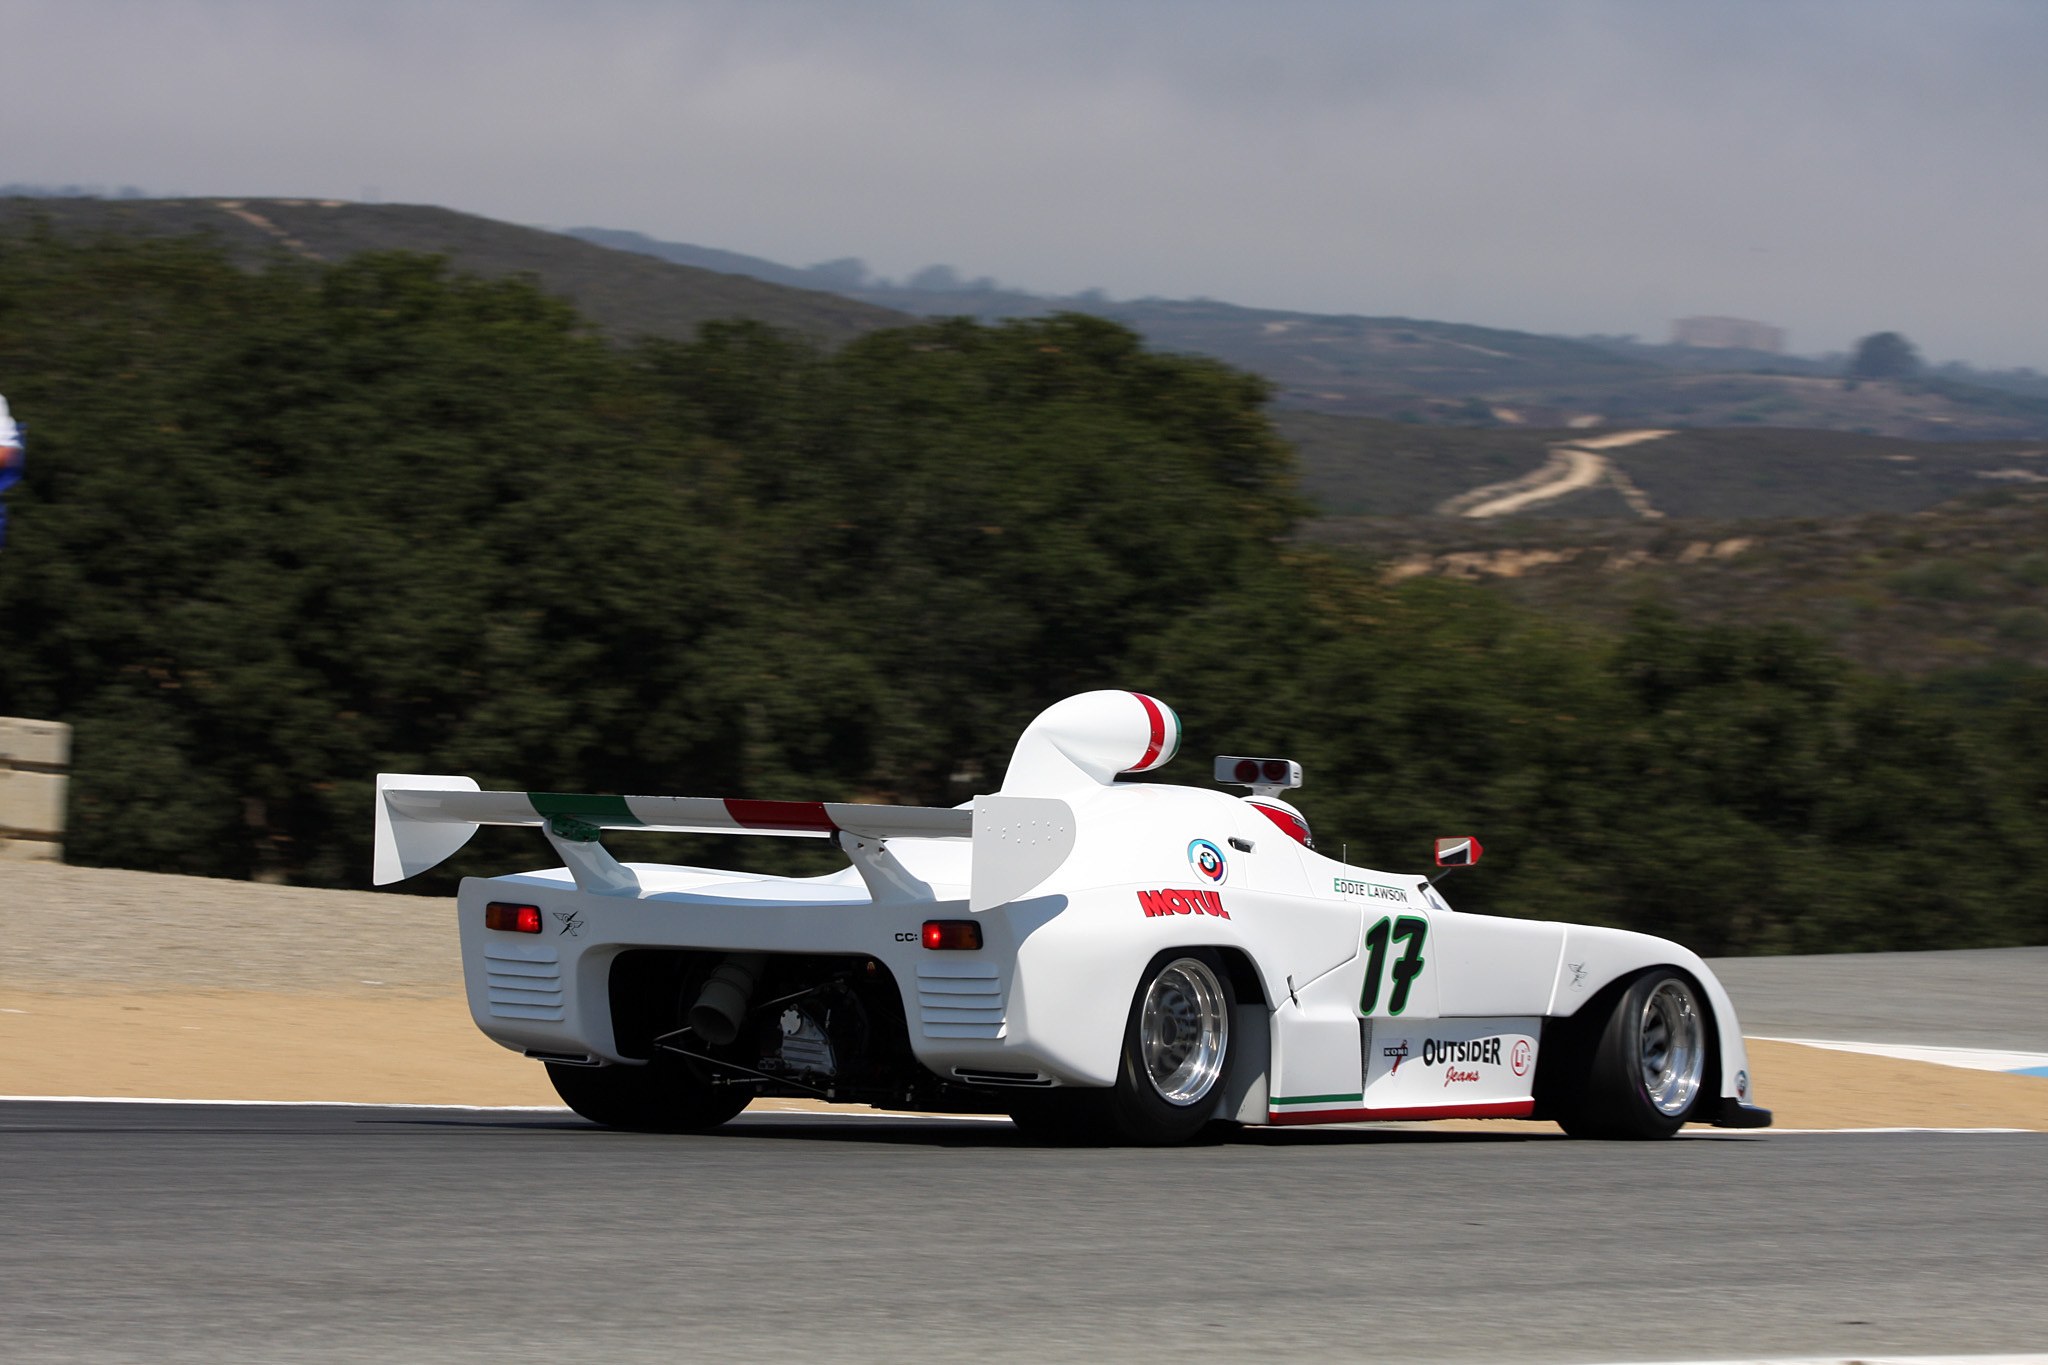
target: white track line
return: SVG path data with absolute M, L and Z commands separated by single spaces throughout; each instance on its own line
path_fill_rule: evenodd
M 334 1101 L 280 1101 L 154 1097 L 63 1095 L 0 1095 L 1 1102 L 122 1104 L 259 1107 L 326 1107 L 384 1109 L 419 1109 L 473 1112 L 507 1112 L 570 1113 L 566 1106 L 494 1106 L 450 1104 Z
M 567 1106 L 498 1106 L 378 1102 L 225 1100 L 157 1097 L 57 1095 L 0 1095 L 0 1102 L 263 1107 L 320 1107 L 324 1108 L 405 1109 L 490 1113 L 532 1113 L 571 1114 Z M 751 1118 L 776 1118 L 933 1119 L 1008 1123 L 1012 1121 L 1005 1115 L 965 1114 L 935 1114 L 911 1112 L 847 1110 L 840 1111 L 748 1109 L 740 1117 Z
M 54 1095 L 0 1095 L 0 1103 L 59 1103 L 182 1106 L 358 1108 L 380 1110 L 426 1110 L 483 1113 L 525 1113 L 570 1114 L 565 1106 L 500 1106 L 377 1102 L 225 1100 L 159 1097 Z M 2031 1133 L 2033 1129 L 1998 1127 L 1868 1127 L 1837 1128 L 1734 1130 L 1686 1129 L 1676 1136 L 1692 1139 L 1734 1139 L 1778 1135 L 1888 1134 L 1946 1134 L 1957 1135 Z M 751 1109 L 742 1112 L 740 1118 L 901 1119 L 1010 1123 L 1008 1116 L 979 1114 L 942 1114 L 865 1110 L 838 1111 Z M 1419 1125 L 1385 1123 L 1313 1125 L 1322 1129 L 1439 1132 Z
M 1732 1361 L 1629 1361 L 1623 1365 L 2048 1365 L 2048 1355 L 1887 1355 L 1746 1355 Z
M 739 1114 L 738 1119 L 780 1118 L 859 1119 L 908 1119 L 936 1121 L 991 1122 L 1008 1124 L 1014 1122 L 1006 1115 L 974 1114 L 950 1114 L 867 1110 L 829 1111 L 779 1110 L 757 1110 L 749 1109 Z
M 1791 1128 L 1773 1127 L 1768 1129 L 1736 1130 L 1687 1129 L 1675 1136 L 1682 1138 L 1705 1139 L 1733 1139 L 1780 1135 L 1883 1134 L 1953 1134 L 1957 1135 L 2031 1133 L 2038 1131 L 2034 1129 L 2003 1127 L 1925 1127 L 1896 1126 L 1890 1127 L 1836 1128 Z
M 1776 1037 L 1753 1035 L 1761 1041 L 1781 1042 L 1822 1049 L 1848 1052 L 1976 1070 L 1996 1072 L 2036 1072 L 2048 1067 L 2048 1053 L 1865 1042 Z

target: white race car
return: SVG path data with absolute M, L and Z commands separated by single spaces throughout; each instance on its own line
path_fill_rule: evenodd
M 486 792 L 466 777 L 384 774 L 378 780 L 374 879 L 381 885 L 428 870 L 458 850 L 482 823 L 540 826 L 563 867 L 462 882 L 457 904 L 469 1006 L 487 1036 L 542 1063 L 565 1102 L 599 1124 L 682 1131 L 725 1123 L 758 1095 L 797 1096 L 926 1111 L 1010 1114 L 1022 1127 L 1160 1143 L 1186 1141 L 1214 1122 L 1273 1125 L 1475 1117 L 1552 1118 L 1575 1136 L 1661 1137 L 1687 1123 L 1766 1127 L 1770 1112 L 1750 1105 L 1745 1046 L 1727 993 L 1697 955 L 1644 933 L 1455 912 L 1428 877 L 1348 866 L 1314 850 L 1304 817 L 1278 795 L 1302 780 L 1289 760 L 1221 757 L 1217 780 L 1251 787 L 1250 795 L 1119 779 L 1163 766 L 1179 746 L 1179 717 L 1153 697 L 1097 690 L 1054 704 L 1022 733 L 1000 790 L 954 809 L 737 799 Z M 615 860 L 598 841 L 604 829 L 757 834 L 834 839 L 851 865 L 808 879 Z M 1439 840 L 1439 866 L 1477 860 L 1476 840 Z

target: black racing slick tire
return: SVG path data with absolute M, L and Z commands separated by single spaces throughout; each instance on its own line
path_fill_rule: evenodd
M 1673 970 L 1655 969 L 1635 979 L 1622 991 L 1597 1033 L 1585 1041 L 1590 1045 L 1576 1092 L 1556 1116 L 1561 1126 L 1574 1137 L 1613 1139 L 1655 1139 L 1673 1136 L 1698 1108 L 1706 1091 L 1710 1017 L 1691 981 Z
M 1009 1112 L 1013 1122 L 1022 1134 L 1037 1141 L 1052 1143 L 1087 1143 L 1100 1141 L 1105 1134 L 1106 1124 L 1104 1101 L 1108 1093 L 1100 1090 L 1058 1089 L 1017 1099 Z
M 722 1125 L 746 1108 L 753 1095 L 745 1087 L 709 1085 L 686 1070 L 658 1059 L 646 1065 L 591 1067 L 547 1063 L 548 1077 L 561 1098 L 576 1114 L 603 1126 L 641 1132 L 698 1132 Z
M 1127 1021 L 1117 1081 L 1107 1093 L 1102 1113 L 1112 1135 L 1130 1144 L 1175 1145 L 1196 1138 L 1218 1115 L 1219 1104 L 1228 1091 L 1235 1052 L 1236 999 L 1229 972 L 1218 954 L 1205 948 L 1162 952 L 1148 967 L 1136 991 Z

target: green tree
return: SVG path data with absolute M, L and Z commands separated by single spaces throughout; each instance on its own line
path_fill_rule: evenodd
M 1861 379 L 1891 379 L 1908 378 L 1918 373 L 1921 367 L 1921 359 L 1915 348 L 1899 333 L 1886 331 L 1866 336 L 1859 341 L 1849 366 L 1849 375 Z
M 2048 939 L 2048 692 L 2032 673 L 1991 697 L 1936 694 L 1862 673 L 1782 627 L 1692 627 L 1650 611 L 1617 636 L 1559 625 L 1474 586 L 1421 579 L 1394 586 L 1295 542 L 1291 454 L 1268 427 L 1264 383 L 1210 361 L 1148 353 L 1127 329 L 1076 314 L 990 327 L 953 319 L 872 334 L 831 353 L 754 324 L 714 324 L 694 342 L 611 347 L 527 280 L 485 282 L 404 253 L 240 271 L 205 241 L 63 240 L 0 238 L 0 371 L 37 444 L 0 566 L 0 711 L 69 720 L 78 728 L 70 852 L 75 861 L 329 885 L 365 883 L 374 772 L 456 772 L 509 788 L 946 802 L 995 787 L 1018 730 L 1044 705 L 1087 687 L 1138 686 L 1169 699 L 1189 721 L 1184 754 L 1161 776 L 1200 784 L 1214 752 L 1271 752 L 1301 759 L 1322 847 L 1389 870 L 1423 868 L 1434 835 L 1479 834 L 1489 857 L 1446 887 L 1461 908 L 1644 928 L 1714 953 L 1993 944 Z M 620 855 L 821 872 L 838 860 L 821 842 L 617 837 Z M 486 831 L 427 886 L 547 857 L 529 831 Z

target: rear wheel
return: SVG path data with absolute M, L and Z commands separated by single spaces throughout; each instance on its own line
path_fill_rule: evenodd
M 745 1087 L 711 1085 L 682 1067 L 658 1058 L 645 1066 L 588 1067 L 547 1063 L 548 1076 L 563 1101 L 579 1115 L 603 1126 L 635 1131 L 662 1132 L 702 1131 L 722 1125 L 743 1110 L 753 1097 Z
M 1670 1137 L 1683 1125 L 1702 1092 L 1707 1058 L 1707 1018 L 1690 983 L 1675 972 L 1659 969 L 1639 977 L 1621 994 L 1595 1042 L 1581 1091 L 1558 1121 L 1573 1136 L 1639 1139 Z
M 1104 1090 L 1056 1089 L 1018 1098 L 1009 1112 L 1015 1126 L 1029 1137 L 1046 1142 L 1084 1142 L 1101 1139 L 1105 1129 Z
M 1189 949 L 1156 958 L 1138 988 L 1128 1019 L 1117 1081 L 1106 1097 L 1105 1116 L 1112 1133 L 1126 1141 L 1149 1145 L 1180 1144 L 1196 1136 L 1213 1119 L 1229 1083 L 1234 1051 L 1231 1033 L 1237 1006 L 1228 971 L 1213 952 Z

